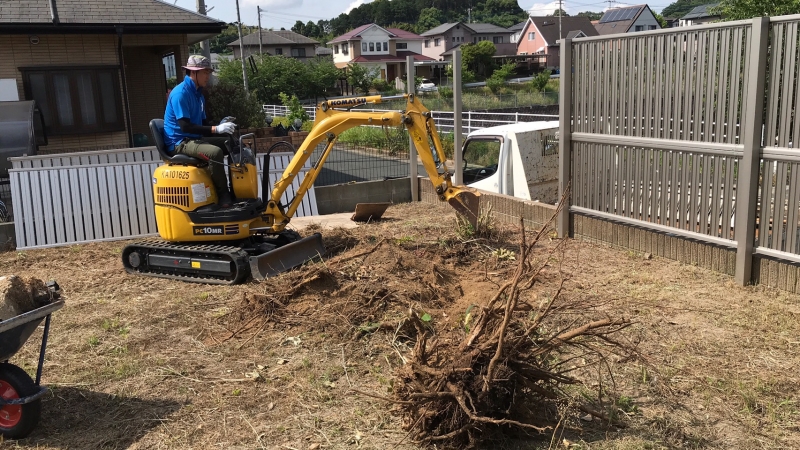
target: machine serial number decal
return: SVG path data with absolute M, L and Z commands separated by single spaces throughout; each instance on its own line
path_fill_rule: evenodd
M 224 235 L 224 228 L 221 226 L 193 226 L 193 235 Z
M 166 171 L 162 172 L 162 178 L 181 179 L 189 179 L 189 172 L 187 171 L 182 171 L 172 170 L 170 171 Z

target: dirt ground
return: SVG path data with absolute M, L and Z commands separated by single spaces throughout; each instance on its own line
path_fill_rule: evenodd
M 139 449 L 414 449 L 390 403 L 369 395 L 391 397 L 397 371 L 414 347 L 389 325 L 399 322 L 410 308 L 428 313 L 434 328 L 443 335 L 457 336 L 467 308 L 487 301 L 514 269 L 518 234 L 515 226 L 498 226 L 494 239 L 472 239 L 457 234 L 453 212 L 445 205 L 415 204 L 391 206 L 382 220 L 353 229 L 323 230 L 327 259 L 264 282 L 221 287 L 126 275 L 119 259 L 124 241 L 44 250 L 0 253 L 0 273 L 58 280 L 68 304 L 54 315 L 42 382 L 52 389 L 43 399 L 41 424 L 28 439 L 0 444 L 3 448 L 70 449 L 124 448 Z M 543 434 L 512 434 L 484 443 L 484 448 L 531 449 L 558 448 L 593 449 L 692 448 L 727 449 L 800 448 L 800 351 L 800 296 L 761 287 L 738 287 L 730 277 L 663 259 L 580 241 L 567 241 L 564 252 L 555 254 L 534 293 L 545 298 L 557 289 L 558 273 L 569 276 L 563 294 L 602 306 L 606 315 L 629 318 L 634 324 L 623 331 L 625 341 L 638 343 L 639 358 L 609 360 L 604 377 L 584 380 L 589 391 L 602 379 L 625 426 L 619 427 L 581 418 Z M 34 372 L 40 332 L 11 361 Z M 541 252 L 559 243 L 550 234 Z

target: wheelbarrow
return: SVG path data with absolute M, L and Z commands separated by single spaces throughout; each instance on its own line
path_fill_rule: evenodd
M 60 298 L 60 290 L 56 282 L 52 281 L 46 284 L 52 295 L 49 303 L 30 311 L 0 322 L 0 362 L 0 398 L 0 434 L 9 439 L 20 439 L 30 434 L 38 423 L 41 412 L 41 397 L 48 391 L 40 383 L 52 312 L 64 307 L 64 300 Z M 45 321 L 35 381 L 21 368 L 7 361 L 18 352 L 40 324 Z

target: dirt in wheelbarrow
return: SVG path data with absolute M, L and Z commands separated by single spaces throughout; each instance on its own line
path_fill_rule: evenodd
M 213 286 L 126 275 L 119 258 L 125 241 L 0 253 L 0 273 L 58 280 L 68 305 L 54 314 L 42 382 L 52 390 L 42 399 L 42 421 L 29 438 L 2 444 L 11 448 L 64 449 L 128 448 L 167 449 L 467 448 L 739 448 L 800 448 L 799 366 L 800 296 L 763 287 L 739 287 L 727 276 L 668 260 L 586 241 L 557 239 L 550 230 L 526 229 L 524 244 L 518 224 L 500 224 L 489 214 L 490 231 L 476 235 L 458 224 L 447 205 L 415 204 L 392 205 L 381 220 L 349 229 L 304 229 L 321 232 L 329 253 L 323 260 L 263 282 L 231 286 Z M 33 374 L 38 350 L 36 334 L 13 361 Z

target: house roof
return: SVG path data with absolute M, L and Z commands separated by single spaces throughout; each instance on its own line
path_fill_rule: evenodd
M 485 23 L 469 23 L 468 28 L 472 30 L 478 34 L 490 33 L 495 34 L 510 34 L 514 32 L 511 30 L 491 24 Z
M 524 21 L 514 25 L 507 29 L 510 31 L 515 32 L 517 32 L 523 30 L 527 22 L 528 21 Z
M 387 28 L 381 27 L 373 23 L 363 25 L 337 37 L 328 42 L 329 44 L 333 43 L 344 42 L 352 40 L 361 40 L 361 34 L 368 29 L 374 26 L 383 30 L 388 34 L 390 39 L 415 40 L 419 40 L 423 38 L 420 35 L 400 29 L 394 28 Z
M 321 45 L 318 41 L 307 37 L 289 30 L 261 30 L 261 43 L 264 45 L 285 45 L 289 46 L 294 45 Z M 259 33 L 257 32 L 242 37 L 242 42 L 244 46 L 259 46 Z M 239 46 L 239 39 L 227 45 L 230 47 L 235 47 Z
M 536 29 L 548 46 L 555 46 L 560 38 L 571 38 L 576 37 L 578 32 L 582 32 L 586 36 L 596 36 L 599 34 L 588 18 L 577 16 L 566 16 L 561 18 L 561 36 L 559 36 L 559 21 L 557 17 L 543 16 L 530 16 L 529 21 Z
M 105 30 L 116 33 L 115 27 L 123 25 L 123 31 L 134 32 L 182 33 L 194 32 L 219 34 L 224 26 L 223 22 L 159 0 L 127 0 L 121 1 L 99 0 L 54 0 L 55 11 L 51 11 L 50 0 L 3 0 L 0 4 L 0 30 L 24 32 L 75 32 Z
M 600 35 L 623 33 L 627 32 L 640 15 L 647 11 L 651 14 L 652 12 L 647 4 L 639 5 L 622 8 L 609 9 L 595 26 L 596 29 Z
M 681 18 L 681 20 L 687 20 L 704 18 L 713 17 L 720 17 L 719 13 L 711 10 L 719 6 L 719 3 L 714 3 L 712 4 L 707 4 L 698 6 L 694 8 L 688 13 Z
M 322 56 L 333 55 L 333 50 L 329 48 L 320 46 L 315 48 L 315 54 L 318 56 Z
M 362 55 L 354 59 L 352 62 L 401 62 L 406 60 L 407 56 L 413 56 L 413 61 L 435 61 L 434 59 L 411 51 L 397 51 L 395 55 Z
M 421 34 L 423 37 L 439 35 L 443 34 L 452 28 L 458 25 L 463 26 L 469 30 L 472 31 L 470 27 L 472 24 L 469 26 L 464 25 L 459 22 L 453 23 L 446 23 L 438 26 Z

